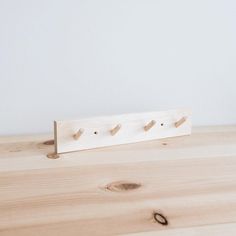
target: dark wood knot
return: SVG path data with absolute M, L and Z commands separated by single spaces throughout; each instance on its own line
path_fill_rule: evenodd
M 141 187 L 141 184 L 140 183 L 136 183 L 123 181 L 116 181 L 118 182 L 113 182 L 107 185 L 106 188 L 107 189 L 111 191 L 118 192 L 134 190 Z
M 54 140 L 48 140 L 42 143 L 45 145 L 54 145 Z
M 51 159 L 56 159 L 60 157 L 59 154 L 55 153 L 50 153 L 46 155 L 48 156 L 47 157 Z
M 158 223 L 162 225 L 168 225 L 168 221 L 165 216 L 159 213 L 155 212 L 153 214 L 154 220 Z

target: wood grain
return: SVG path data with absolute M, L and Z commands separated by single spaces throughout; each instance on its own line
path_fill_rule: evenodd
M 194 129 L 193 135 L 138 144 L 127 145 L 60 155 L 59 159 L 49 159 L 45 156 L 53 150 L 53 143 L 50 136 L 12 137 L 0 137 L 0 235 L 8 236 L 13 235 L 105 235 L 167 235 L 235 235 L 236 229 L 236 126 L 229 127 L 208 127 Z M 154 216 L 156 213 L 160 214 L 167 220 L 168 224 L 157 223 Z
M 174 236 L 178 235 L 185 236 L 203 236 L 207 235 L 214 236 L 229 236 L 236 235 L 236 223 L 228 223 L 228 224 L 208 225 L 196 227 L 182 228 L 177 229 L 165 230 L 157 232 L 158 231 L 145 232 L 130 234 L 123 234 L 123 236 L 157 236 Z

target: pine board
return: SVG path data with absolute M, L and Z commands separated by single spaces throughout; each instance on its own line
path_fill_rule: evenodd
M 47 159 L 47 154 L 55 151 L 52 142 L 44 142 L 53 138 L 51 136 L 45 135 L 10 137 L 0 137 L 0 235 L 8 236 L 13 235 L 81 235 L 155 235 L 159 236 L 170 235 L 236 235 L 236 126 L 220 126 L 218 127 L 202 127 L 193 129 L 193 134 L 189 136 L 171 138 L 146 142 L 64 154 L 57 159 Z M 154 213 L 161 213 L 167 220 L 169 225 L 163 225 L 154 220 Z

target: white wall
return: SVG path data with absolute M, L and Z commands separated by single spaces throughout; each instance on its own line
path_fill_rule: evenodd
M 68 119 L 86 116 L 161 110 L 183 107 L 192 108 L 194 115 L 194 125 L 223 124 L 236 124 L 236 1 L 230 0 L 92 0 L 0 0 L 0 135 L 45 132 L 51 131 L 53 119 Z

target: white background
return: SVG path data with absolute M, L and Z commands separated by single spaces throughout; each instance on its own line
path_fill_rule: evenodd
M 57 119 L 72 119 L 87 116 L 163 110 L 186 107 L 193 110 L 193 125 L 236 124 L 236 0 L 121 0 L 54 0 L 0 0 L 0 135 L 50 132 L 52 128 L 52 120 Z

